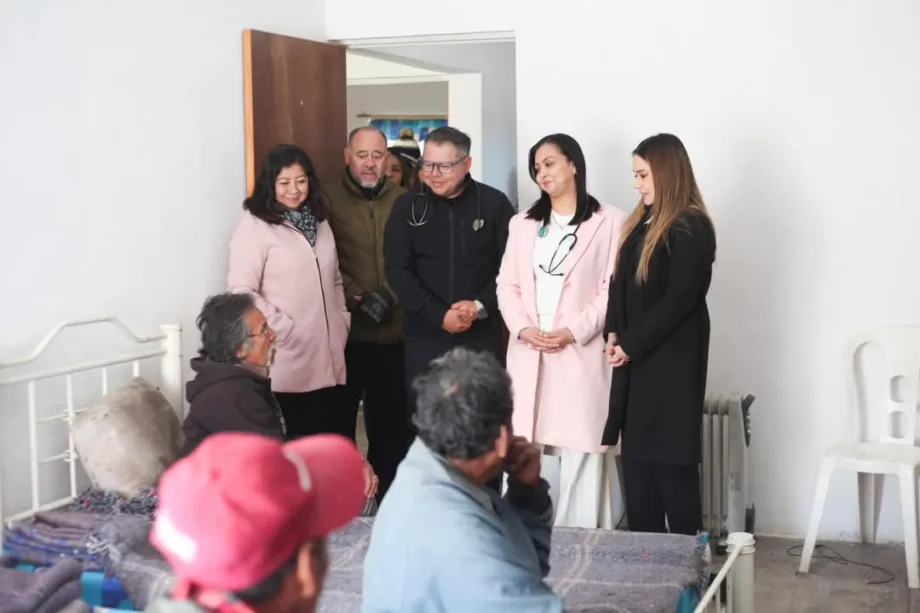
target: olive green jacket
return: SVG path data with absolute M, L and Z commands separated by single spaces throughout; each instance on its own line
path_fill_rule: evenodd
M 407 190 L 388 181 L 376 190 L 364 190 L 352 179 L 346 167 L 341 180 L 324 188 L 324 195 L 330 211 L 330 225 L 334 234 L 340 269 L 343 279 L 347 306 L 352 315 L 349 341 L 383 344 L 394 344 L 403 341 L 403 308 L 398 299 L 390 289 L 385 276 L 383 249 L 384 230 L 396 198 Z M 376 291 L 387 294 L 383 297 L 395 303 L 389 317 L 379 324 L 360 310 L 360 303 L 355 296 Z

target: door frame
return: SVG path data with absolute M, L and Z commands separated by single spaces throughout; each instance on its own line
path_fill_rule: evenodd
M 369 50 L 371 48 L 364 48 L 346 47 L 346 80 L 348 85 L 387 85 L 407 83 L 449 82 L 448 77 L 453 74 L 457 74 L 462 71 L 450 70 L 442 66 L 432 65 L 412 59 Z M 420 72 L 416 74 L 402 74 L 384 77 L 370 77 L 348 78 L 348 72 L 353 56 L 383 62 L 387 64 L 394 64 Z
M 514 31 L 496 31 L 494 32 L 477 32 L 440 35 L 404 36 L 375 38 L 335 39 L 326 41 L 333 44 L 340 44 L 350 48 L 358 49 L 372 47 L 388 47 L 460 44 L 473 44 L 495 42 L 516 42 Z

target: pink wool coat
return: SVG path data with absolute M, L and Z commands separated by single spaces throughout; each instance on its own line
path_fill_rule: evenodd
M 228 282 L 230 292 L 250 292 L 277 336 L 275 361 L 271 369 L 272 390 L 278 392 L 305 392 L 344 384 L 346 379 L 344 352 L 350 325 L 350 315 L 346 309 L 343 286 L 333 234 L 327 222 L 318 223 L 315 250 L 301 232 L 287 223 L 269 224 L 245 212 L 231 240 L 230 247 Z
M 497 282 L 499 307 L 510 333 L 506 365 L 512 380 L 515 406 L 513 416 L 514 432 L 536 443 L 589 453 L 602 452 L 601 437 L 607 420 L 612 371 L 605 358 L 603 332 L 608 294 L 608 286 L 613 270 L 617 245 L 626 215 L 617 208 L 602 205 L 601 210 L 581 225 L 575 247 L 568 257 L 563 288 L 555 316 L 554 329 L 569 327 L 577 341 L 558 353 L 542 354 L 518 339 L 520 332 L 527 327 L 539 327 L 536 306 L 536 285 L 533 266 L 534 246 L 541 223 L 525 218 L 525 213 L 520 213 L 511 220 L 508 241 Z

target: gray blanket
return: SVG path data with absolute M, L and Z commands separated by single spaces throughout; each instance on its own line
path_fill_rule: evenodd
M 7 555 L 16 561 L 41 566 L 50 566 L 62 558 L 72 558 L 81 562 L 84 570 L 102 570 L 102 561 L 90 545 L 90 538 L 93 531 L 105 517 L 97 514 L 55 510 L 37 513 L 35 517 L 4 528 L 4 545 Z
M 696 537 L 677 535 L 618 532 L 569 528 L 555 528 L 553 536 L 549 582 L 557 593 L 563 596 L 567 613 L 587 611 L 594 613 L 676 613 L 684 591 L 691 588 L 701 593 L 708 574 L 708 566 L 703 555 L 705 545 Z
M 136 608 L 142 610 L 154 599 L 168 594 L 172 588 L 174 579 L 168 563 L 149 541 L 149 535 L 153 522 L 142 515 L 118 515 L 106 519 L 96 533 L 96 544 L 103 553 L 107 572 L 115 576 Z
M 361 611 L 362 597 L 363 563 L 368 548 L 373 518 L 358 518 L 339 532 L 334 533 L 327 538 L 330 566 L 324 585 L 317 613 L 357 613 Z
M 708 567 L 703 555 L 703 543 L 695 537 L 676 535 L 658 535 L 569 528 L 556 528 L 553 535 L 549 584 L 564 598 L 566 611 L 572 613 L 587 611 L 594 613 L 676 613 L 684 589 L 700 589 L 707 579 Z M 360 518 L 329 538 L 330 569 L 318 611 L 322 613 L 356 613 L 360 612 L 363 563 L 369 542 L 372 518 Z
M 63 608 L 55 613 L 92 613 L 89 605 L 82 599 L 78 599 L 73 601 Z
M 74 560 L 65 558 L 60 560 L 51 567 L 33 572 L 23 571 L 10 568 L 0 568 L 0 613 L 56 613 L 73 601 L 78 599 L 83 589 L 79 580 L 82 570 L 80 563 Z

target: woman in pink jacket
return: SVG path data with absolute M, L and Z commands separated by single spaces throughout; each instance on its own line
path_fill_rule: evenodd
M 554 491 L 555 525 L 612 529 L 615 451 L 600 444 L 607 416 L 611 371 L 604 355 L 603 330 L 609 283 L 625 213 L 611 206 L 603 206 L 586 191 L 586 163 L 580 145 L 570 135 L 556 134 L 542 138 L 529 152 L 530 177 L 542 188 L 539 200 L 527 211 L 514 216 L 498 279 L 498 305 L 511 335 L 507 355 L 507 368 L 511 376 L 515 400 L 513 431 L 544 447 L 544 474 Z
M 298 437 L 318 433 L 338 433 L 354 439 L 356 423 L 341 408 L 340 397 L 345 381 L 344 349 L 350 325 L 333 235 L 330 229 L 314 165 L 303 149 L 292 145 L 280 145 L 268 153 L 252 194 L 244 203 L 245 212 L 231 240 L 228 279 L 230 291 L 251 293 L 277 336 L 275 358 L 271 371 L 272 387 L 281 409 L 289 437 Z

